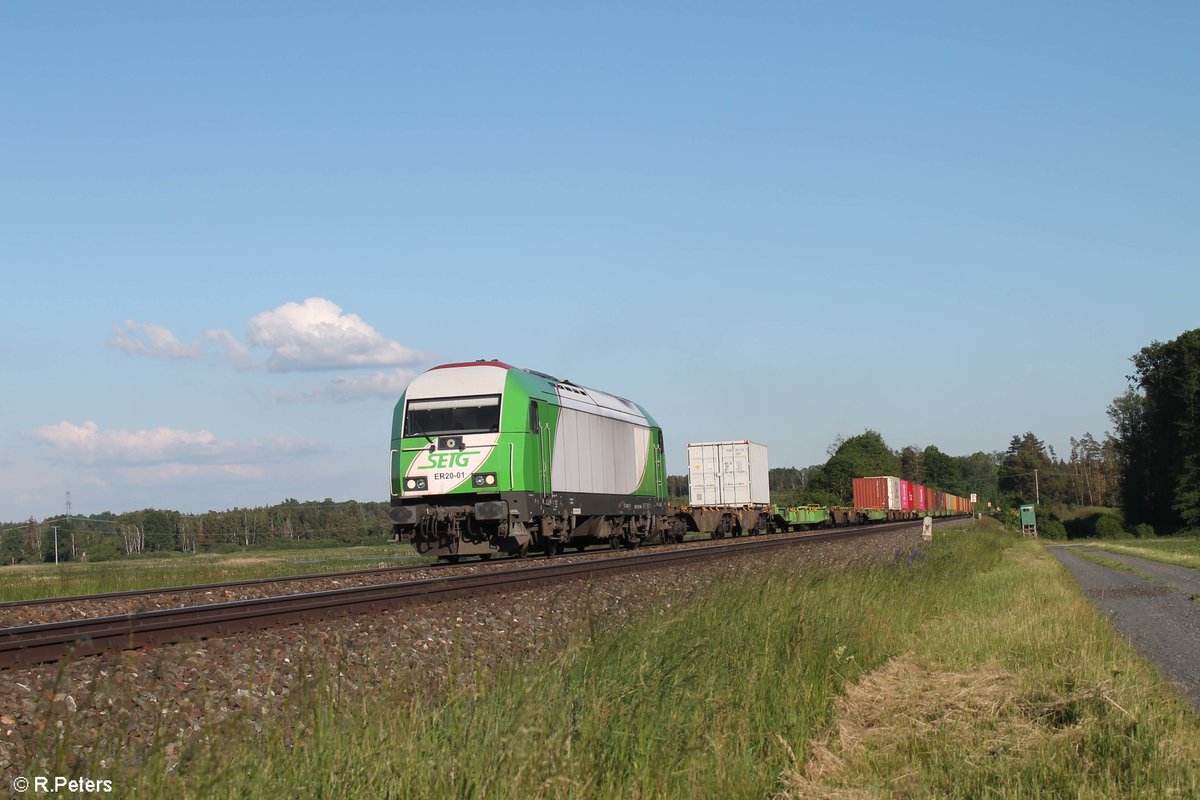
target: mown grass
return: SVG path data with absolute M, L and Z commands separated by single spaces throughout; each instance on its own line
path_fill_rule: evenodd
M 295 714 L 254 723 L 269 726 L 259 735 L 242 718 L 186 751 L 174 769 L 163 769 L 166 759 L 117 768 L 116 784 L 149 796 L 196 797 L 724 798 L 828 796 L 906 797 L 1063 796 L 1081 797 L 1196 796 L 1200 791 L 1200 723 L 1128 648 L 1039 545 L 981 526 L 938 533 L 932 546 L 885 563 L 818 569 L 805 564 L 746 574 L 713 587 L 689 603 L 657 610 L 621 627 L 593 617 L 551 655 L 484 674 L 463 659 L 455 665 L 469 691 L 423 692 L 420 677 L 399 674 L 394 691 L 358 696 L 331 674 L 309 686 Z M 86 759 L 56 765 L 79 773 Z
M 1200 720 L 1121 639 L 1081 593 L 1062 567 L 1034 542 L 1022 542 L 1009 549 L 996 567 L 978 575 L 956 611 L 930 620 L 913 638 L 907 651 L 854 687 L 838 705 L 839 724 L 820 745 L 826 752 L 792 774 L 791 796 L 837 796 L 852 789 L 864 789 L 869 797 L 1200 797 Z
M 1200 568 L 1200 535 L 1188 535 L 1133 541 L 1123 541 L 1119 543 L 1103 541 L 1088 542 L 1089 545 L 1110 551 L 1193 568 Z
M 206 554 L 103 562 L 0 566 L 0 601 L 21 600 L 153 588 L 161 588 L 246 579 L 280 577 L 412 563 L 415 553 L 409 545 L 336 547 L 307 550 L 256 550 L 232 554 Z

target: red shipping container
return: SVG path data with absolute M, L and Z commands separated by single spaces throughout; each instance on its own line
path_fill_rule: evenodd
M 863 478 L 854 478 L 852 482 L 853 490 L 853 506 L 858 509 L 886 509 L 888 498 L 888 483 L 886 477 L 867 477 Z
M 913 483 L 905 480 L 900 480 L 900 486 L 901 508 L 907 510 L 914 508 L 914 496 Z

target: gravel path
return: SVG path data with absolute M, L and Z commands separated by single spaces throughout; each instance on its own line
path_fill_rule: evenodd
M 1200 591 L 1200 573 L 1193 569 L 1082 547 L 1052 545 L 1048 548 L 1074 576 L 1085 593 L 1144 658 L 1153 663 L 1165 678 L 1177 684 L 1182 695 L 1200 712 L 1200 603 L 1190 597 Z M 1075 549 L 1135 568 L 1154 577 L 1148 581 L 1134 573 L 1093 563 L 1082 556 Z
M 753 580 L 756 573 L 776 563 L 841 564 L 866 559 L 889 559 L 920 544 L 920 527 L 906 527 L 850 539 L 814 543 L 758 554 L 578 580 L 476 597 L 453 598 L 431 604 L 244 633 L 240 635 L 82 659 L 73 662 L 0 672 L 0 773 L 18 774 L 62 741 L 83 756 L 92 751 L 106 762 L 139 763 L 155 740 L 166 743 L 166 758 L 173 759 L 188 740 L 209 738 L 218 722 L 239 714 L 244 723 L 261 732 L 277 725 L 323 675 L 351 697 L 372 696 L 382 686 L 399 682 L 418 692 L 439 692 L 450 684 L 469 691 L 478 677 L 501 664 L 520 662 L 553 648 L 582 625 L 618 625 L 635 615 L 668 611 L 717 580 Z

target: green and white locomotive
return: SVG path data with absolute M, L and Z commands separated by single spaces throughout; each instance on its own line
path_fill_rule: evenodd
M 628 546 L 662 537 L 669 523 L 662 431 L 641 406 L 623 398 L 493 360 L 437 366 L 414 379 L 395 406 L 391 449 L 391 519 L 396 535 L 413 543 L 418 552 L 456 561 L 462 555 L 522 554 L 534 548 L 549 553 L 600 542 Z

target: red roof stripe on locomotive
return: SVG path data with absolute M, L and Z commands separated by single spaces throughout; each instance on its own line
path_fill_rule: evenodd
M 506 369 L 515 369 L 507 363 L 496 361 L 474 361 L 472 362 L 463 362 L 441 365 L 431 368 L 430 371 L 442 369 L 485 366 L 496 367 Z

